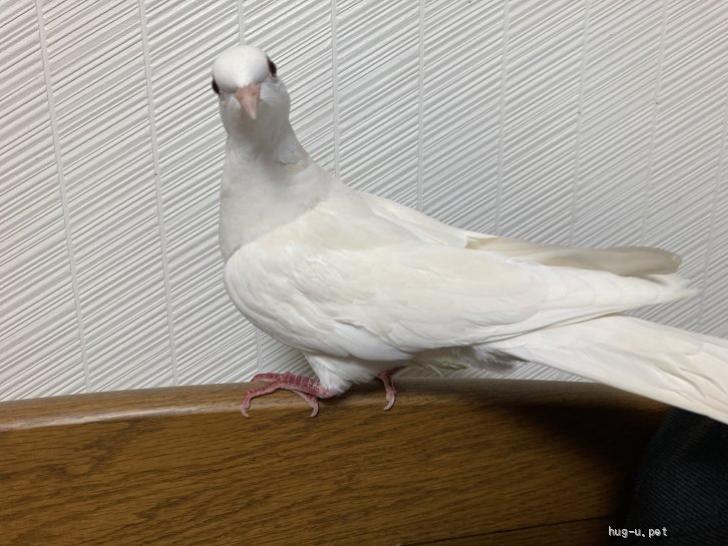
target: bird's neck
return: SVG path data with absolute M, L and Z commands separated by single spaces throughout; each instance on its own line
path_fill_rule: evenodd
M 288 120 L 283 125 L 262 131 L 249 130 L 252 127 L 243 127 L 238 131 L 228 131 L 225 162 L 221 191 L 220 232 L 222 249 L 226 259 L 239 247 L 260 237 L 280 226 L 289 223 L 314 206 L 329 193 L 335 179 L 321 168 L 310 158 L 298 141 Z
M 248 163 L 255 162 L 268 162 L 289 165 L 303 161 L 307 158 L 307 154 L 299 142 L 287 116 L 277 116 L 267 111 L 265 119 L 252 120 L 244 116 L 238 116 L 233 126 L 225 124 L 228 135 L 227 152 L 232 153 L 239 159 Z

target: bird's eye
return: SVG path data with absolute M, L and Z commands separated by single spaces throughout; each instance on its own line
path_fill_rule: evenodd
M 274 62 L 269 58 L 267 58 L 268 67 L 270 72 L 271 76 L 276 77 L 277 73 L 277 68 Z
M 218 86 L 215 80 L 213 78 L 211 84 L 213 92 L 218 95 L 220 94 L 220 91 Z

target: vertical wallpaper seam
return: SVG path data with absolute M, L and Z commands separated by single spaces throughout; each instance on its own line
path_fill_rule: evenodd
M 257 372 L 263 372 L 263 348 L 262 344 L 263 340 L 263 334 L 258 327 L 254 327 L 255 341 L 256 360 Z
M 166 230 L 161 183 L 159 155 L 154 100 L 152 86 L 152 74 L 150 61 L 146 13 L 143 0 L 137 0 L 140 20 L 140 33 L 143 52 L 149 119 L 150 142 L 153 162 L 157 215 L 162 263 L 164 289 L 171 364 L 172 377 L 175 385 L 179 385 L 179 379 L 174 330 L 173 311 L 172 307 L 168 258 L 168 240 Z
M 645 190 L 643 201 L 642 223 L 640 231 L 640 244 L 647 244 L 646 238 L 649 220 L 653 183 L 655 156 L 657 126 L 660 110 L 660 99 L 662 88 L 662 81 L 664 70 L 665 53 L 666 45 L 668 0 L 663 0 L 662 5 L 662 11 L 660 37 L 660 44 L 658 56 L 658 69 L 656 77 L 653 98 L 653 107 L 650 124 L 650 136 L 647 153 L 647 170 Z
M 504 0 L 502 35 L 501 68 L 499 86 L 498 107 L 498 120 L 499 118 L 497 141 L 497 183 L 495 209 L 494 230 L 495 235 L 500 233 L 501 208 L 503 189 L 503 159 L 504 147 L 503 143 L 505 119 L 505 99 L 508 74 L 506 60 L 508 51 L 508 47 L 510 28 L 510 0 Z
M 339 119 L 338 88 L 338 54 L 337 47 L 338 43 L 337 34 L 337 0 L 331 0 L 331 40 L 332 50 L 331 54 L 332 74 L 332 114 L 334 157 L 334 172 L 337 177 L 340 175 L 339 144 L 340 144 Z
M 726 159 L 728 143 L 728 69 L 723 76 L 724 97 L 722 107 L 721 140 L 718 156 L 718 162 L 715 185 L 713 189 L 709 215 L 710 219 L 708 240 L 706 247 L 706 254 L 703 266 L 702 277 L 703 281 L 695 326 L 699 332 L 703 325 L 706 297 L 710 284 L 711 279 L 709 273 L 715 240 L 717 209 L 717 203 L 724 189 L 722 185 L 726 178 Z
M 576 133 L 574 152 L 574 158 L 573 177 L 571 191 L 571 200 L 568 243 L 572 245 L 575 237 L 575 228 L 577 217 L 578 196 L 579 190 L 581 170 L 581 160 L 583 144 L 583 124 L 585 100 L 585 86 L 588 57 L 589 41 L 591 26 L 591 22 L 592 0 L 585 0 L 585 10 L 582 34 L 580 58 L 578 99 Z
M 418 13 L 418 105 L 417 158 L 416 205 L 418 210 L 423 210 L 424 206 L 423 183 L 423 147 L 422 143 L 423 139 L 424 127 L 423 105 L 424 101 L 424 40 L 425 18 L 425 0 L 419 0 Z
M 80 302 L 76 260 L 73 246 L 72 233 L 65 183 L 62 153 L 60 143 L 55 103 L 52 86 L 44 18 L 42 8 L 42 0 L 35 0 L 36 13 L 38 25 L 39 43 L 48 104 L 50 125 L 57 170 L 58 185 L 63 215 L 63 222 L 66 235 L 66 248 L 68 257 L 74 305 L 75 306 L 80 353 L 84 377 L 84 387 L 87 393 L 90 389 L 90 380 L 88 364 L 84 321 Z
M 237 0 L 238 34 L 238 41 L 241 43 L 245 43 L 245 33 L 246 27 L 244 13 L 244 0 Z

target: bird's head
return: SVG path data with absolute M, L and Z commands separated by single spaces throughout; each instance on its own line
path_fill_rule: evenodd
M 262 125 L 271 126 L 279 126 L 283 121 L 287 121 L 290 108 L 290 101 L 284 83 L 277 77 L 277 67 L 265 53 L 256 47 L 245 45 L 238 45 L 225 50 L 215 59 L 212 69 L 212 89 L 219 97 L 222 119 L 228 133 L 237 132 L 242 128 L 251 129 Z

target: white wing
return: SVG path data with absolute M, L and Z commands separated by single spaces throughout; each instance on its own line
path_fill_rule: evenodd
M 226 284 L 233 300 L 256 325 L 286 343 L 305 351 L 375 360 L 403 359 L 416 352 L 437 348 L 479 344 L 527 332 L 553 324 L 563 324 L 639 306 L 672 300 L 689 294 L 682 280 L 673 275 L 621 276 L 605 271 L 542 264 L 530 259 L 469 247 L 467 238 L 461 246 L 447 246 L 462 231 L 431 221 L 419 221 L 416 211 L 410 211 L 412 220 L 396 221 L 396 216 L 372 213 L 368 203 L 345 194 L 328 200 L 296 220 L 239 249 L 226 264 Z

